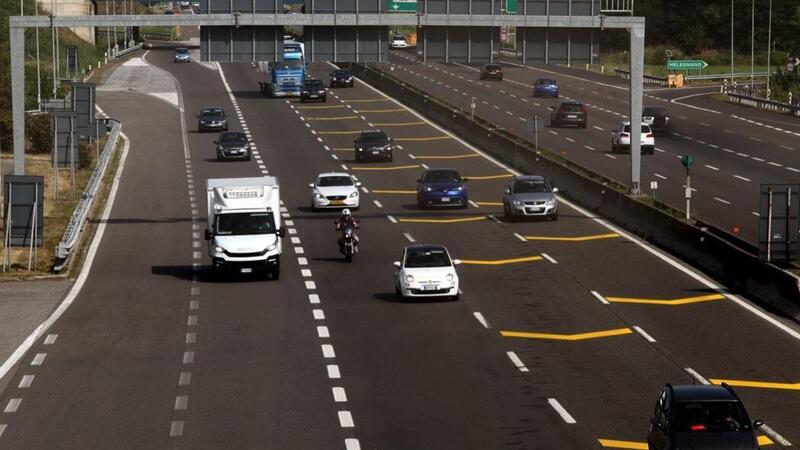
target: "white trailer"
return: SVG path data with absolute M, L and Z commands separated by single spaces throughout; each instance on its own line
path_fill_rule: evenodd
M 279 183 L 276 177 L 245 178 L 207 179 L 207 225 L 205 236 L 214 271 L 235 271 L 239 273 L 251 273 L 257 271 L 264 271 L 271 275 L 273 279 L 278 279 L 280 271 L 281 240 L 285 235 L 285 231 L 281 224 Z

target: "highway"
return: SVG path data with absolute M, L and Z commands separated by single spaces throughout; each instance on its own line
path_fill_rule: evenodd
M 656 136 L 656 154 L 642 156 L 642 191 L 684 212 L 686 172 L 680 161 L 682 155 L 691 154 L 695 161 L 692 171 L 692 215 L 731 233 L 737 227 L 738 235 L 751 243 L 757 243 L 759 185 L 769 183 L 800 183 L 800 122 L 787 117 L 711 100 L 708 95 L 718 91 L 718 87 L 677 89 L 645 88 L 644 106 L 662 106 L 669 109 L 671 128 L 669 136 Z M 477 101 L 476 114 L 527 137 L 526 124 L 536 114 L 549 123 L 549 107 L 557 102 L 553 98 L 533 98 L 532 85 L 537 78 L 553 78 L 559 82 L 561 98 L 586 103 L 589 120 L 587 129 L 546 127 L 539 137 L 540 145 L 560 153 L 574 162 L 627 185 L 630 180 L 629 155 L 610 153 L 610 133 L 622 120 L 627 120 L 628 96 L 625 81 L 577 70 L 552 66 L 521 66 L 513 63 L 504 65 L 504 81 L 479 81 L 479 68 L 460 64 L 420 63 L 410 51 L 392 51 L 393 75 L 467 110 L 473 96 Z M 651 182 L 657 182 L 657 191 L 651 190 Z
M 641 444 L 657 394 L 664 383 L 732 382 L 753 418 L 762 419 L 791 443 L 800 442 L 797 418 L 800 413 L 800 334 L 797 326 L 784 323 L 667 256 L 564 201 L 557 221 L 503 222 L 499 199 L 512 172 L 363 83 L 331 91 L 325 104 L 266 98 L 258 92 L 259 73 L 247 64 L 220 64 L 220 72 L 198 64 L 173 64 L 170 50 L 153 50 L 145 60 L 171 74 L 179 85 L 183 117 L 168 103 L 138 94 L 98 92 L 99 104 L 110 116 L 121 119 L 131 144 L 119 190 L 88 280 L 70 308 L 23 360 L 2 396 L 1 448 L 172 448 L 422 449 L 433 448 L 581 449 Z M 286 228 L 281 280 L 211 279 L 203 235 L 205 212 L 205 179 L 267 175 L 279 176 Z M 467 263 L 459 267 L 463 293 L 460 301 L 399 302 L 394 295 L 392 265 L 407 244 L 440 243 Z M 344 263 L 336 249 L 335 212 L 311 212 L 308 183 L 324 171 L 347 171 L 362 181 L 360 252 L 351 264 Z M 465 210 L 417 210 L 414 183 L 425 167 L 453 167 L 469 178 L 470 207 Z M 206 106 L 223 106 L 233 129 L 246 131 L 258 151 L 252 162 L 216 162 L 212 133 L 197 133 L 195 114 Z M 354 164 L 351 143 L 361 129 L 384 128 L 398 146 L 393 163 Z M 504 96 L 487 87 L 482 99 L 506 102 L 512 120 L 524 112 L 523 87 L 504 82 Z M 612 160 L 598 141 L 596 151 L 566 150 L 624 178 L 625 159 Z M 543 144 L 569 137 L 584 145 L 583 130 L 559 130 Z M 609 128 L 615 114 L 592 114 L 589 124 Z M 402 63 L 394 72 L 418 80 L 418 65 Z M 312 64 L 312 74 L 325 80 L 332 66 Z M 676 170 L 658 167 L 669 180 L 677 180 Z M 649 161 L 665 161 L 673 150 L 664 150 Z M 472 69 L 448 66 L 466 78 Z M 585 130 L 598 140 L 608 132 Z M 712 179 L 724 183 L 723 168 Z

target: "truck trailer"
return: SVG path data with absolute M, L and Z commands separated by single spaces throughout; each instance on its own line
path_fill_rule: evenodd
M 207 227 L 205 234 L 214 272 L 245 273 L 263 272 L 278 280 L 280 272 L 280 257 L 282 250 L 282 239 L 285 235 L 285 231 L 281 225 L 279 184 L 276 177 L 266 177 L 211 179 L 207 179 Z

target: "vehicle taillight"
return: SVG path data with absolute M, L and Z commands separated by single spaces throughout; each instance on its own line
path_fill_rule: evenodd
M 653 133 L 648 133 L 646 136 L 646 137 L 651 138 L 653 137 Z

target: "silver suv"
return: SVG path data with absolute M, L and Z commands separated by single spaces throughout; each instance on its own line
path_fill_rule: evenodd
M 545 217 L 551 220 L 558 220 L 558 201 L 555 194 L 558 192 L 558 188 L 552 186 L 545 177 L 536 175 L 514 176 L 505 191 L 503 199 L 504 215 L 507 220 L 513 220 L 518 217 Z

